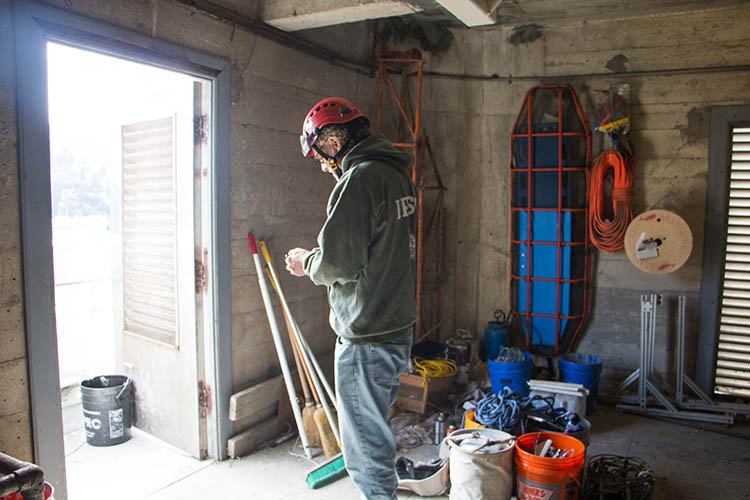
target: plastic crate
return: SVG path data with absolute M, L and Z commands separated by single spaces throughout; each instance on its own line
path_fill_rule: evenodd
M 423 379 L 422 375 L 406 373 L 399 376 L 400 386 L 396 402 L 396 406 L 403 409 L 423 414 L 427 413 L 430 405 L 440 406 L 448 395 L 454 376 L 435 378 L 427 378 L 425 386 L 422 386 Z

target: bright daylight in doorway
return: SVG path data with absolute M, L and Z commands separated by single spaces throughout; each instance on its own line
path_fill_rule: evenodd
M 52 216 L 57 334 L 69 497 L 81 500 L 97 497 L 97 492 L 105 491 L 94 477 L 106 482 L 111 474 L 124 475 L 130 459 L 139 470 L 144 469 L 143 454 L 117 455 L 118 468 L 106 463 L 105 449 L 87 446 L 78 383 L 92 377 L 123 372 L 122 334 L 123 328 L 122 268 L 123 264 L 123 189 L 127 190 L 127 175 L 123 175 L 124 157 L 122 147 L 127 128 L 168 121 L 171 155 L 166 166 L 168 184 L 161 181 L 160 200 L 170 199 L 169 208 L 160 209 L 165 218 L 165 233 L 175 232 L 180 197 L 189 197 L 188 209 L 192 204 L 194 77 L 187 75 L 67 46 L 48 43 L 48 72 Z M 195 462 L 180 453 L 173 459 L 174 450 L 154 450 L 145 454 L 157 460 L 165 473 L 158 480 L 168 479 L 170 463 L 184 470 Z M 147 479 L 133 484 L 122 484 L 122 498 L 138 498 L 161 487 Z

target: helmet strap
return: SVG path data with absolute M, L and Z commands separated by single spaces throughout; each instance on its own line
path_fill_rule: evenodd
M 321 148 L 314 144 L 312 147 L 318 154 L 328 161 L 329 167 L 333 174 L 336 180 L 340 179 L 343 173 L 339 165 L 339 159 L 348 151 L 351 140 L 347 139 L 345 143 L 339 150 L 335 155 L 331 156 L 325 153 Z

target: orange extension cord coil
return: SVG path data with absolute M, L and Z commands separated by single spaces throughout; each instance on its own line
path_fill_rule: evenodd
M 589 213 L 590 234 L 591 242 L 600 250 L 611 253 L 621 252 L 624 247 L 625 232 L 633 217 L 631 205 L 635 163 L 635 157 L 629 160 L 613 147 L 604 151 L 595 159 L 592 169 L 590 186 Z M 611 169 L 614 174 L 614 182 L 611 195 L 611 210 L 606 205 L 605 181 Z M 608 212 L 613 215 L 612 220 L 604 215 Z

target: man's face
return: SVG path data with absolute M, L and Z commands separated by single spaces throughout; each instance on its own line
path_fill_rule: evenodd
M 335 137 L 329 137 L 320 147 L 326 154 L 332 157 L 339 151 L 340 145 L 338 139 Z M 319 162 L 321 169 L 325 173 L 329 173 L 333 175 L 334 173 L 330 167 L 329 161 L 316 152 L 315 153 L 314 159 Z

